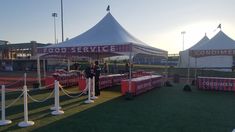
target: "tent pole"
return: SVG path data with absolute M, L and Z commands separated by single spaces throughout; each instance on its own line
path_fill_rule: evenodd
M 168 54 L 166 59 L 165 66 L 165 79 L 166 77 L 165 84 L 168 80 Z
M 195 79 L 194 79 L 196 82 L 197 74 L 197 58 L 195 58 Z
M 181 56 L 179 51 L 179 62 L 178 67 L 181 67 L 182 63 L 181 65 Z
M 69 73 L 70 70 L 70 59 L 68 57 L 67 62 L 67 69 Z
M 41 77 L 40 64 L 40 56 L 37 56 L 37 75 L 38 79 L 39 87 L 41 87 Z
M 131 65 L 132 63 L 132 52 L 130 52 L 129 59 L 129 65 L 130 63 L 129 68 L 129 80 L 128 84 L 129 82 L 128 92 L 131 93 L 131 86 L 132 88 L 131 83 L 132 75 L 131 77 L 132 71 Z
M 189 80 L 190 68 L 190 56 L 188 56 L 188 66 L 187 70 L 188 68 L 187 73 L 187 83 L 189 86 Z
M 44 79 L 46 76 L 46 60 L 44 58 L 43 63 L 43 67 L 44 75 Z

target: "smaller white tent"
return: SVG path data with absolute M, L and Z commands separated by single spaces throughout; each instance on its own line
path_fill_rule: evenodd
M 191 50 L 198 49 L 196 48 L 203 46 L 207 41 L 208 43 L 209 39 L 206 35 L 205 33 L 205 36 L 198 42 L 194 45 L 188 49 L 184 51 L 182 51 L 178 54 L 180 55 L 179 58 L 178 67 L 181 68 L 187 68 L 188 66 L 193 67 L 195 67 L 196 58 L 192 57 L 189 58 L 189 51 Z M 191 63 L 188 63 L 189 62 Z
M 190 65 L 191 69 L 192 67 L 203 68 L 223 68 L 221 69 L 231 68 L 233 65 L 233 57 L 235 50 L 235 41 L 229 37 L 224 33 L 221 31 L 219 31 L 215 36 L 206 42 L 202 43 L 201 44 L 197 46 L 197 45 L 191 49 L 188 50 L 189 54 L 195 58 L 197 60 L 191 60 L 192 57 L 190 57 Z M 180 66 L 180 62 L 178 67 L 187 67 L 187 64 L 183 66 Z M 194 62 L 194 65 L 191 64 Z M 180 58 L 184 58 L 182 57 L 180 56 Z

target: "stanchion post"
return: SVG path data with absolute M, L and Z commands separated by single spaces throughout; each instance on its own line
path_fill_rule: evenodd
M 28 74 L 24 73 L 24 86 L 26 86 L 27 80 L 27 75 Z
M 91 84 L 90 86 L 91 82 L 91 79 L 89 77 L 88 84 L 88 100 L 87 100 L 83 103 L 89 104 L 90 103 L 94 103 L 93 99 L 92 101 L 91 98 L 91 93 L 90 92 L 91 88 Z M 87 84 L 86 83 L 86 85 L 87 85 Z
M 2 113 L 1 111 L 2 121 L 1 119 L 0 124 L 1 126 L 10 124 L 13 122 L 10 120 L 6 120 L 5 117 L 5 85 L 2 85 L 1 88 L 1 103 Z
M 28 108 L 27 93 L 27 87 L 25 84 L 23 87 L 24 101 L 24 121 L 23 121 L 19 123 L 18 124 L 19 127 L 26 127 L 34 125 L 34 122 L 32 121 L 28 121 Z M 25 81 L 24 79 L 26 85 L 26 72 L 25 74 Z
M 94 100 L 98 98 L 99 97 L 95 96 L 95 77 L 93 75 L 92 82 L 92 95 L 91 99 Z
M 61 107 L 59 105 L 59 81 L 56 81 L 55 84 L 55 111 L 51 112 L 52 115 L 59 115 L 64 114 L 64 111 L 60 110 Z
M 58 98 L 57 93 L 59 93 L 55 90 L 59 90 L 57 88 L 57 82 L 59 81 L 55 80 L 54 83 L 54 106 L 49 109 L 52 110 L 56 110 L 56 104 L 58 104 L 58 101 L 57 96 Z M 58 108 L 59 109 L 61 109 L 60 105 Z M 59 85 L 58 86 L 59 88 Z

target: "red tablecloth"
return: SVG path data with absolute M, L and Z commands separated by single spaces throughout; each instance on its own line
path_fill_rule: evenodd
M 129 79 L 125 80 L 122 80 L 121 83 L 122 94 L 125 95 L 126 91 L 127 92 L 131 92 L 133 95 L 137 95 L 141 93 L 145 92 L 151 89 L 156 87 L 157 86 L 161 86 L 162 82 L 161 83 L 161 78 L 163 77 L 155 75 L 157 76 L 145 76 L 131 79 L 131 86 L 130 91 L 129 90 Z
M 112 76 L 100 76 L 99 80 L 100 78 L 99 85 L 100 85 L 99 88 L 102 89 L 109 87 L 113 86 L 112 85 Z
M 197 80 L 197 85 L 198 89 L 207 90 L 212 90 L 229 91 L 235 91 L 235 78 L 229 78 L 213 77 L 198 77 Z
M 159 87 L 161 87 L 163 84 L 162 76 L 160 75 L 153 75 L 152 74 L 151 79 L 152 88 Z
M 112 77 L 112 85 L 120 85 L 122 79 L 123 80 L 124 80 L 128 78 L 128 75 L 126 74 L 114 74 L 110 75 L 106 75 L 109 77 Z
M 113 86 L 112 85 L 112 76 L 100 76 L 99 84 L 99 88 L 102 89 L 109 87 Z M 84 78 L 80 78 L 78 84 L 79 82 L 79 88 L 80 90 L 84 90 L 86 86 L 86 79 Z
M 86 87 L 86 79 L 84 78 L 79 78 L 78 82 L 79 86 L 78 84 L 80 90 L 83 91 Z
M 77 86 L 78 84 L 78 76 L 57 76 L 56 78 L 51 76 L 52 77 L 46 77 L 45 80 L 45 84 L 46 86 L 51 85 L 47 88 L 54 88 L 54 85 L 51 86 L 52 83 L 53 85 L 54 81 L 55 80 L 59 81 L 59 83 L 64 87 Z
M 55 81 L 54 77 L 46 77 L 45 80 L 45 86 L 48 88 L 54 88 L 54 85 L 51 84 L 54 84 L 54 79 Z

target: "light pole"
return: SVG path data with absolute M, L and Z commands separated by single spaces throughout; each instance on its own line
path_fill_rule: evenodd
M 52 13 L 52 17 L 54 18 L 54 37 L 55 45 L 57 43 L 57 39 L 56 30 L 56 21 L 57 13 Z
M 63 20 L 63 0 L 61 0 L 61 22 L 62 36 L 62 42 L 64 42 L 64 33 Z
M 184 35 L 187 33 L 184 31 L 181 32 L 183 38 L 182 42 L 183 46 L 183 50 L 182 51 L 184 50 Z

